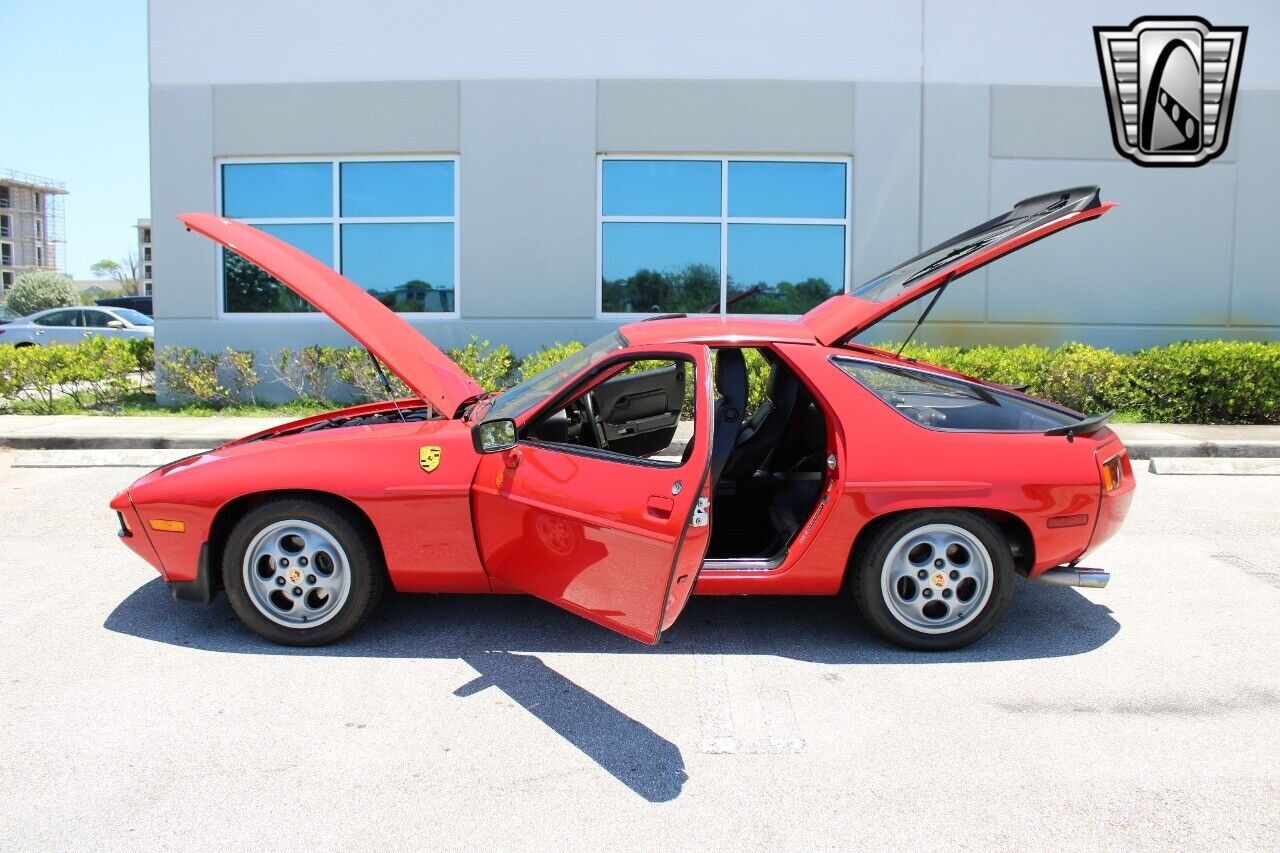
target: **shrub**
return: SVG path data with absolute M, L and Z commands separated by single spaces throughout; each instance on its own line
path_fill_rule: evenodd
M 525 357 L 519 364 L 519 373 L 521 382 L 528 379 L 584 348 L 584 344 L 576 341 L 571 341 L 567 343 L 557 341 L 552 344 L 541 348 Z
M 220 381 L 218 375 L 219 355 L 206 353 L 194 347 L 165 346 L 157 353 L 156 370 L 158 384 L 182 402 L 203 402 L 217 406 L 224 405 L 231 400 L 231 393 Z
M 24 316 L 49 308 L 74 306 L 79 304 L 78 296 L 69 277 L 47 270 L 36 270 L 20 274 L 14 283 L 8 290 L 5 297 L 5 306 L 13 313 Z
M 492 349 L 488 340 L 481 341 L 474 334 L 465 347 L 450 350 L 448 356 L 466 373 L 487 391 L 494 391 L 506 386 L 517 362 L 509 347 L 502 345 Z

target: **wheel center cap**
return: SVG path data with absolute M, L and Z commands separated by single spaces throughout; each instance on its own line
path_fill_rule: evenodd
M 291 568 L 287 575 L 290 583 L 296 583 L 302 578 L 302 574 L 298 568 Z
M 941 572 L 935 572 L 931 579 L 933 586 L 941 589 L 945 584 L 945 575 Z

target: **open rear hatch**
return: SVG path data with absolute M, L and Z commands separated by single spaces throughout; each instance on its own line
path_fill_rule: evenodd
M 895 311 L 982 266 L 1017 249 L 1081 222 L 1092 220 L 1114 207 L 1113 203 L 1100 201 L 1098 186 L 1088 186 L 1049 193 L 1020 201 L 1010 211 L 931 248 L 866 283 L 852 292 L 831 297 L 801 317 L 800 322 L 809 328 L 821 344 L 828 346 L 845 342 Z

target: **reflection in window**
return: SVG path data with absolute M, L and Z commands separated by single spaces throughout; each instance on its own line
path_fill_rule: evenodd
M 786 225 L 730 224 L 729 232 L 728 312 L 733 313 L 776 314 L 801 314 L 838 292 L 844 280 L 845 227 L 829 225 Z
M 358 283 L 382 303 L 399 312 L 452 312 L 454 308 L 453 223 L 396 223 L 392 224 L 345 224 L 341 228 L 343 274 Z
M 602 231 L 603 267 L 602 307 L 605 312 L 634 313 L 696 313 L 715 309 L 720 300 L 720 227 L 714 224 L 606 223 Z
M 846 249 L 848 238 L 848 161 L 755 161 L 724 158 L 683 160 L 608 158 L 601 161 L 600 258 L 602 312 L 609 313 L 705 313 L 800 314 L 846 288 Z
M 222 165 L 223 214 L 240 218 L 341 272 L 393 310 L 402 312 L 451 313 L 455 311 L 456 210 L 456 163 L 452 160 L 367 161 L 284 163 L 227 163 Z M 316 310 L 269 274 L 230 251 L 223 251 L 224 310 L 230 313 L 296 313 Z

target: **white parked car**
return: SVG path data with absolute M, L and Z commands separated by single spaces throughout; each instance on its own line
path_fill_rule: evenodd
M 0 344 L 11 344 L 19 346 L 56 343 L 75 344 L 93 335 L 121 338 L 150 338 L 154 336 L 153 319 L 135 310 L 127 308 L 90 306 L 47 309 L 0 326 Z

